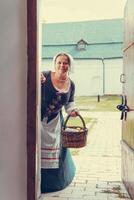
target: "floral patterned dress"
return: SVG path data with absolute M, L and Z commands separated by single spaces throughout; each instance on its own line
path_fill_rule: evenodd
M 41 89 L 41 120 L 43 128 L 41 132 L 41 153 L 42 151 L 41 158 L 41 193 L 57 191 L 62 189 L 69 185 L 72 181 L 75 174 L 75 166 L 70 153 L 69 149 L 66 148 L 62 146 L 60 139 L 61 127 L 63 123 L 62 108 L 64 106 L 66 111 L 72 110 L 74 105 L 74 96 L 75 88 L 74 83 L 70 80 L 71 82 L 69 90 L 65 93 L 62 93 L 57 90 L 53 85 L 51 79 L 51 72 L 49 71 L 47 72 L 43 72 L 44 76 L 45 74 L 46 79 L 45 83 L 42 84 Z M 59 121 L 60 119 L 60 128 L 56 130 L 58 131 L 57 132 L 53 132 L 54 128 L 53 125 L 56 121 L 55 120 Z

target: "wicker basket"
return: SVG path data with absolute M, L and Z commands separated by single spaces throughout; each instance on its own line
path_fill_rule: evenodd
M 78 114 L 77 116 L 80 118 L 83 124 L 83 127 L 77 126 L 67 126 L 67 123 L 69 119 L 72 116 L 68 115 L 68 116 L 64 123 L 64 125 L 62 129 L 62 143 L 64 147 L 73 148 L 77 148 L 84 147 L 86 145 L 87 141 L 87 136 L 88 130 L 85 125 L 85 123 L 81 115 Z

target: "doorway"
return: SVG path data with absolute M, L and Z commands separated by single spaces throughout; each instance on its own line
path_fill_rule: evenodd
M 36 32 L 37 28 L 37 10 L 39 9 L 36 1 L 29 1 L 28 6 L 29 10 L 30 8 L 30 13 L 28 9 L 28 21 L 30 22 L 27 27 L 32 27 L 32 32 L 29 28 L 28 30 L 29 40 L 29 59 L 28 84 L 29 82 L 28 97 L 29 101 L 28 102 L 28 120 L 30 120 L 28 123 L 28 133 L 32 133 L 33 134 L 28 134 L 28 160 L 28 180 L 31 180 L 31 184 L 29 181 L 28 186 L 28 190 L 30 194 L 28 194 L 28 199 L 30 200 L 36 199 L 37 191 L 35 184 L 37 176 L 36 175 L 37 171 L 36 164 L 39 157 L 37 157 L 37 141 L 38 141 L 37 137 L 37 133 L 39 129 L 38 123 L 39 117 L 38 115 L 37 117 L 37 109 L 39 112 L 38 100 L 37 95 L 36 97 L 38 90 L 37 83 L 39 79 L 37 76 L 38 71 L 37 64 L 39 62 L 37 54 L 37 47 L 38 41 Z M 29 24 L 32 22 L 33 20 L 33 24 Z M 32 191 L 32 195 L 30 191 L 30 189 Z M 31 137 L 32 135 L 32 139 L 31 141 Z M 35 152 L 34 156 L 33 152 Z M 35 113 L 34 115 L 32 114 Z M 30 125 L 33 124 L 32 126 Z M 34 188 L 34 193 L 33 191 Z

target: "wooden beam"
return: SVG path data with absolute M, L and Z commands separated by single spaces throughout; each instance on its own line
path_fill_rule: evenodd
M 28 64 L 27 77 L 27 200 L 36 200 L 36 190 L 35 185 L 36 177 L 35 172 L 36 174 L 36 97 L 37 93 L 36 86 L 36 79 L 37 69 L 36 65 L 37 61 L 37 14 L 37 1 L 35 0 L 27 0 L 27 60 Z

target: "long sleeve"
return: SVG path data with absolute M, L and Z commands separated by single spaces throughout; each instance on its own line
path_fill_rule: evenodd
M 74 97 L 75 91 L 75 86 L 73 82 L 71 80 L 71 88 L 70 97 L 68 103 L 64 106 L 65 108 L 65 112 L 66 110 L 67 114 L 70 114 L 73 109 L 74 111 L 75 107 Z

